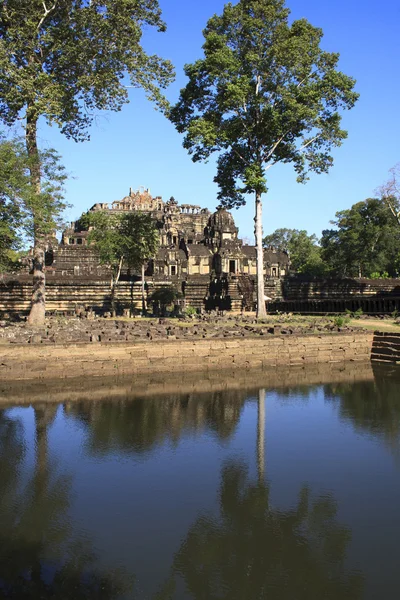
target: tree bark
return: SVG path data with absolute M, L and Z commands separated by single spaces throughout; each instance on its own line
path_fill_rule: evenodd
M 143 262 L 141 270 L 141 285 L 142 305 L 142 315 L 146 315 L 146 309 L 145 290 L 145 266 Z
M 259 320 L 267 317 L 265 302 L 264 279 L 264 260 L 262 240 L 263 239 L 262 220 L 262 207 L 261 194 L 256 191 L 255 202 L 255 229 L 256 251 L 257 279 L 257 311 L 256 315 Z
M 111 285 L 111 308 L 112 316 L 116 318 L 116 305 L 115 300 L 116 292 L 116 288 L 119 281 L 122 269 L 124 259 L 123 255 L 119 261 L 116 277 L 112 276 Z
M 37 214 L 38 206 L 33 212 L 34 247 L 33 250 L 33 289 L 31 301 L 30 313 L 28 317 L 28 323 L 31 325 L 43 325 L 45 320 L 45 240 L 40 227 L 40 216 Z M 26 132 L 26 145 L 29 162 L 30 176 L 32 191 L 34 195 L 39 196 L 41 192 L 41 184 L 40 161 L 37 143 L 37 122 L 38 118 L 33 107 L 28 105 L 27 111 Z

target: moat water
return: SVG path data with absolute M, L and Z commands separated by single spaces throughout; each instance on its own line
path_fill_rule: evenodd
M 206 391 L 187 391 L 187 385 L 159 394 L 137 392 L 136 386 L 103 385 L 100 380 L 78 384 L 71 390 L 67 381 L 54 390 L 0 386 L 4 406 L 0 408 L 0 598 L 76 600 L 82 599 L 305 600 L 399 599 L 400 595 L 399 544 L 400 520 L 400 367 L 355 367 L 342 374 L 313 378 L 288 374 L 289 385 L 261 385 L 256 374 L 244 389 L 209 385 Z M 33 403 L 26 404 L 29 392 Z M 201 378 L 193 389 L 201 388 Z

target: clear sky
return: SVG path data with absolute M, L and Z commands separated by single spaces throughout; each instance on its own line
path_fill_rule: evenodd
M 304 17 L 324 31 L 323 49 L 340 53 L 340 69 L 357 80 L 356 88 L 361 96 L 355 108 L 345 113 L 343 123 L 350 136 L 335 153 L 335 164 L 329 175 L 313 175 L 306 185 L 297 184 L 294 172 L 289 165 L 274 167 L 269 173 L 269 191 L 264 200 L 264 234 L 281 227 L 305 229 L 320 236 L 322 230 L 328 227 L 336 212 L 372 195 L 375 189 L 387 179 L 389 169 L 400 161 L 400 75 L 400 46 L 398 30 L 400 19 L 400 0 L 286 0 L 294 19 Z M 41 145 L 52 145 L 62 154 L 63 162 L 71 176 L 67 186 L 67 199 L 74 207 L 68 211 L 69 220 L 74 219 L 96 202 L 109 202 L 127 195 L 129 188 L 149 187 L 153 195 L 162 195 L 165 201 L 173 195 L 178 202 L 198 204 L 214 211 L 216 204 L 215 163 L 193 163 L 182 146 L 182 138 L 173 127 L 144 97 L 141 91 L 131 90 L 129 104 L 119 113 L 103 113 L 92 128 L 90 142 L 79 144 L 64 139 L 56 128 L 49 129 L 42 124 L 40 131 Z M 177 80 L 166 92 L 172 102 L 177 100 L 180 88 L 186 84 L 182 66 L 201 56 L 202 30 L 211 14 L 222 12 L 224 0 L 159 0 L 168 29 L 165 34 L 147 31 L 144 40 L 146 49 L 171 60 L 176 68 Z M 248 205 L 233 213 L 242 237 L 253 238 L 253 201 L 250 197 Z

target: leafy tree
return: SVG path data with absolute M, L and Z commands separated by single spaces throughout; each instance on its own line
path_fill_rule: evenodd
M 257 317 L 265 317 L 262 235 L 262 194 L 267 191 L 266 173 L 274 165 L 280 162 L 293 164 L 300 182 L 305 182 L 309 172 L 325 173 L 333 163 L 331 147 L 340 146 L 347 134 L 340 126 L 341 119 L 339 110 L 352 108 L 358 97 L 354 90 L 355 81 L 336 69 L 340 55 L 323 51 L 320 47 L 322 30 L 314 27 L 304 19 L 288 23 L 289 12 L 283 0 L 241 0 L 236 4 L 227 3 L 221 16 L 212 16 L 204 31 L 204 58 L 185 66 L 185 72 L 189 80 L 177 103 L 170 112 L 170 117 L 179 132 L 185 133 L 184 145 L 195 161 L 206 160 L 215 152 L 219 155 L 215 181 L 219 186 L 218 197 L 222 205 L 229 207 L 240 206 L 246 202 L 245 194 L 253 193 L 255 197 L 255 231 L 257 251 Z
M 321 257 L 321 249 L 318 243 L 318 239 L 314 234 L 308 235 L 307 231 L 303 230 L 290 229 L 282 228 L 263 238 L 263 243 L 264 247 L 274 246 L 277 250 L 287 252 L 291 260 L 291 268 L 296 272 L 309 275 L 322 275 L 326 272 L 327 268 Z
M 285 228 L 281 228 L 276 230 L 271 234 L 268 235 L 263 238 L 263 244 L 264 248 L 273 247 L 280 251 L 290 253 L 289 246 L 293 236 L 298 230 Z
M 34 286 L 32 306 L 29 321 L 33 323 L 43 323 L 45 314 L 44 240 L 40 226 L 35 223 L 48 208 L 41 205 L 42 180 L 41 163 L 37 140 L 39 118 L 44 117 L 49 124 L 56 123 L 67 137 L 79 142 L 88 138 L 87 130 L 97 111 L 106 109 L 118 111 L 128 100 L 126 74 L 130 79 L 131 87 L 142 87 L 148 97 L 161 105 L 164 101 L 160 90 L 174 78 L 171 64 L 155 55 L 147 55 L 141 45 L 142 27 L 152 26 L 161 31 L 165 30 L 157 0 L 18 0 L 3 0 L 0 9 L 0 120 L 8 125 L 23 121 L 28 156 L 32 194 L 37 196 L 34 208 Z
M 152 293 L 151 297 L 151 301 L 160 307 L 161 311 L 161 314 L 165 314 L 167 307 L 173 303 L 181 294 L 172 286 L 164 286 L 157 289 Z
M 327 268 L 321 257 L 321 249 L 318 244 L 318 240 L 314 234 L 308 235 L 306 231 L 302 230 L 294 233 L 291 240 L 289 253 L 290 253 L 292 267 L 296 272 L 308 275 L 315 275 L 320 276 L 326 273 Z
M 399 254 L 400 232 L 387 205 L 376 198 L 371 198 L 362 202 L 356 203 L 349 209 L 336 212 L 336 220 L 332 221 L 336 228 L 324 231 L 321 239 L 322 257 L 331 271 L 337 275 L 356 277 L 367 277 L 376 272 L 387 272 L 392 276 L 396 275 L 399 268 L 400 252 Z
M 88 237 L 89 244 L 93 244 L 101 263 L 109 266 L 112 272 L 111 281 L 111 304 L 114 315 L 116 311 L 115 304 L 115 291 L 124 265 L 133 269 L 142 269 L 142 300 L 143 310 L 145 305 L 144 292 L 144 262 L 156 255 L 159 245 L 159 235 L 154 221 L 150 214 L 138 213 L 114 214 L 101 211 L 86 213 L 81 219 L 81 224 L 90 229 Z
M 22 207 L 23 199 L 26 193 L 28 182 L 26 178 L 25 167 L 25 163 L 21 156 L 20 147 L 16 141 L 12 141 L 0 140 L 0 272 L 8 270 L 11 268 L 16 252 L 21 246 L 21 240 L 18 235 L 18 231 L 22 223 L 23 218 L 22 213 Z
M 61 164 L 57 153 L 52 148 L 39 153 L 41 185 L 40 194 L 32 193 L 30 182 L 30 161 L 23 143 L 19 140 L 0 140 L 0 270 L 8 270 L 12 264 L 12 260 L 18 257 L 17 251 L 34 241 L 35 237 L 40 236 L 44 243 L 54 236 L 54 231 L 62 225 L 62 214 L 66 206 L 63 187 L 66 176 L 64 168 Z

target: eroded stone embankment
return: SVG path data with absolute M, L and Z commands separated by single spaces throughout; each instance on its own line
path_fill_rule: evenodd
M 264 369 L 276 367 L 283 370 L 286 366 L 319 363 L 338 363 L 350 361 L 370 361 L 373 333 L 354 333 L 315 335 L 263 336 L 237 339 L 233 338 L 189 339 L 174 340 L 164 339 L 148 342 L 93 343 L 59 344 L 6 344 L 0 346 L 0 381 L 20 380 L 70 378 L 85 376 L 146 375 L 163 373 L 173 378 L 181 372 L 216 371 L 239 369 Z

